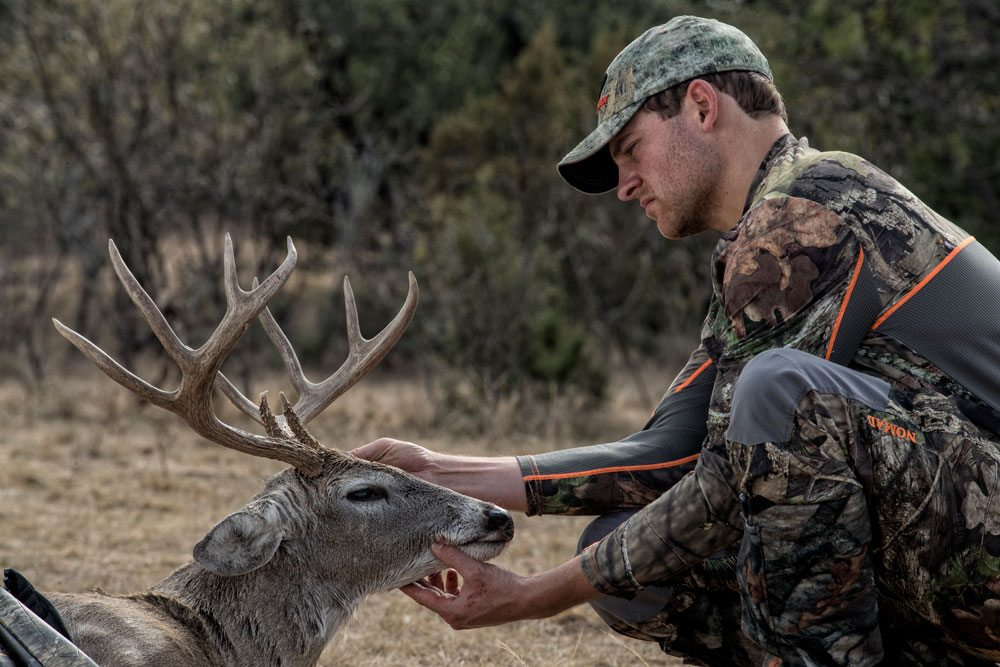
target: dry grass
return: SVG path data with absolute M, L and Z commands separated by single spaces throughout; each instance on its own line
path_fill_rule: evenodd
M 281 464 L 237 454 L 198 439 L 175 416 L 141 404 L 90 368 L 82 368 L 76 376 L 47 385 L 40 393 L 29 394 L 18 384 L 0 381 L 0 398 L 9 420 L 0 439 L 0 566 L 17 568 L 43 590 L 80 591 L 98 586 L 110 592 L 136 591 L 151 585 L 190 558 L 192 546 L 222 517 L 241 506 Z M 650 644 L 618 637 L 609 631 L 588 608 L 579 608 L 550 619 L 475 631 L 453 632 L 444 622 L 397 592 L 372 597 L 332 641 L 321 661 L 321 665 L 491 665 L 536 666 L 680 664 Z M 417 383 L 375 376 L 353 389 L 316 422 L 315 431 L 326 443 L 347 448 L 384 435 L 413 439 L 445 452 L 504 454 L 538 452 L 569 444 L 538 439 L 501 442 L 496 438 L 459 440 L 433 434 L 422 387 Z M 530 518 L 517 516 L 517 539 L 497 563 L 525 574 L 555 566 L 570 555 L 586 518 Z M 607 409 L 606 429 L 620 435 L 645 419 L 649 408 L 624 392 Z

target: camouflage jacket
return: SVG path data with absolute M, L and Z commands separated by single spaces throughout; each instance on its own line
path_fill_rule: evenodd
M 756 174 L 742 219 L 717 244 L 713 258 L 713 296 L 703 328 L 702 340 L 642 431 L 617 443 L 520 458 L 531 513 L 596 514 L 618 509 L 642 507 L 636 518 L 588 550 L 583 569 L 594 586 L 608 594 L 628 596 L 645 584 L 663 581 L 740 540 L 742 533 L 736 486 L 725 442 L 733 387 L 743 367 L 760 351 L 778 347 L 796 348 L 825 358 L 835 358 L 840 322 L 863 265 L 874 311 L 888 311 L 972 239 L 968 234 L 931 210 L 891 177 L 856 155 L 812 150 L 805 141 L 786 135 L 775 143 Z M 865 329 L 862 339 L 847 346 L 849 366 L 888 381 L 897 391 L 938 391 L 997 419 L 997 410 L 893 336 L 877 329 Z

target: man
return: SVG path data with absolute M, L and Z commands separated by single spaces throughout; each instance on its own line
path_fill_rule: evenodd
M 465 578 L 460 589 L 454 571 L 406 588 L 406 593 L 459 629 L 541 617 L 590 601 L 615 628 L 708 663 L 868 664 L 991 664 L 1000 659 L 1000 498 L 1000 263 L 963 231 L 936 214 L 885 173 L 853 154 L 817 152 L 790 134 L 767 61 L 754 44 L 736 29 L 712 20 L 681 16 L 636 38 L 610 65 L 598 97 L 598 127 L 558 165 L 563 179 L 586 193 L 616 189 L 621 200 L 636 199 L 668 239 L 712 229 L 723 233 L 713 256 L 713 293 L 700 344 L 642 431 L 618 443 L 533 456 L 477 459 L 437 454 L 409 443 L 381 439 L 355 451 L 463 492 L 521 511 L 604 514 L 581 541 L 581 554 L 552 570 L 528 578 L 470 559 L 452 547 L 435 547 L 440 560 Z

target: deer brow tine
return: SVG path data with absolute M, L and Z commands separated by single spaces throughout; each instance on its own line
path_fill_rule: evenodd
M 263 424 L 259 413 L 259 409 L 241 392 L 235 386 L 220 370 L 216 376 L 215 384 L 230 401 L 236 407 L 259 423 Z

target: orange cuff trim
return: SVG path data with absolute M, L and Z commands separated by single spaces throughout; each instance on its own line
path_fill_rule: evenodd
M 701 454 L 696 454 L 676 460 L 662 463 L 631 466 L 626 466 L 612 467 L 566 473 L 551 474 L 545 475 L 531 475 L 523 477 L 524 482 L 543 480 L 562 479 L 599 474 L 618 472 L 650 470 L 667 468 L 682 465 L 697 460 Z
M 940 271 L 962 250 L 976 240 L 971 236 L 963 241 L 955 248 L 924 278 L 918 283 L 901 299 L 880 317 L 874 323 L 871 328 L 875 330 L 897 310 L 921 289 Z
M 843 301 L 834 325 L 828 347 L 825 354 L 824 359 L 829 360 L 832 354 L 835 342 L 837 336 L 846 310 L 856 284 L 864 259 L 863 247 L 859 249 L 859 255 L 851 278 Z
M 674 394 L 678 393 L 694 381 L 706 368 L 712 364 L 712 359 L 709 358 L 697 369 L 695 371 L 691 376 L 675 389 Z

